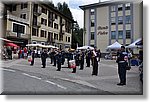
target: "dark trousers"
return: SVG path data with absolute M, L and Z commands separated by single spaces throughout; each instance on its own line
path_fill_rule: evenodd
M 49 58 L 51 59 L 51 65 L 54 61 L 54 57 Z
M 56 58 L 54 56 L 54 66 L 56 66 Z
M 76 73 L 76 68 L 73 68 L 73 69 L 72 73 Z
M 125 62 L 123 63 L 118 63 L 118 73 L 119 75 L 120 83 L 126 84 L 126 63 Z
M 61 69 L 61 63 L 59 63 L 61 62 L 57 63 L 57 67 L 58 69 L 56 70 L 60 71 Z
M 81 60 L 80 67 L 80 69 L 83 70 L 84 68 L 84 64 Z
M 30 65 L 34 65 L 34 59 L 33 57 Z
M 44 59 L 42 59 L 42 64 L 44 69 L 46 65 L 46 60 Z
M 87 61 L 87 67 L 90 67 L 90 57 Z
M 98 73 L 98 63 L 99 62 L 95 61 L 93 63 L 93 70 L 92 75 L 97 75 Z

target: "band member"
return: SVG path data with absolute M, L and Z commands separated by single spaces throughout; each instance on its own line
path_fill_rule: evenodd
M 83 70 L 84 68 L 84 52 L 81 51 L 79 57 L 80 66 L 80 70 Z
M 87 66 L 85 67 L 90 67 L 90 63 L 91 55 L 91 51 L 89 49 L 86 54 L 86 60 Z
M 120 86 L 125 85 L 126 85 L 126 69 L 128 57 L 128 53 L 126 52 L 125 51 L 125 47 L 123 46 L 121 46 L 121 51 L 122 52 L 118 53 L 117 64 L 118 62 L 118 72 L 120 81 L 121 82 L 116 85 L 122 85 Z
M 92 52 L 93 65 L 93 70 L 92 75 L 96 75 L 97 77 L 98 71 L 98 54 L 95 48 Z
M 33 66 L 34 64 L 35 53 L 34 49 L 31 54 L 32 57 L 31 64 L 29 65 Z
M 61 69 L 62 59 L 62 55 L 60 50 L 59 52 L 56 59 L 57 63 L 57 69 L 58 67 L 57 71 L 60 71 Z
M 47 56 L 47 52 L 48 51 L 44 50 L 41 55 L 41 58 L 43 67 L 41 68 L 45 68 L 46 64 L 46 59 L 48 55 Z

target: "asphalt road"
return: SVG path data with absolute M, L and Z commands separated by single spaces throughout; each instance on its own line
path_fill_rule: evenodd
M 86 67 L 86 63 L 84 66 L 84 70 L 79 70 L 80 67 L 77 67 L 77 72 L 75 73 L 71 73 L 73 69 L 66 68 L 67 66 L 67 62 L 61 67 L 63 67 L 61 71 L 56 71 L 56 67 L 52 66 L 49 59 L 47 59 L 47 64 L 45 69 L 41 68 L 41 59 L 36 57 L 34 66 L 30 66 L 30 65 L 26 59 L 16 59 L 4 61 L 1 62 L 2 64 L 1 68 L 0 68 L 3 72 L 3 93 L 1 94 L 66 94 L 70 95 L 74 94 L 79 95 L 92 94 L 105 95 L 105 94 L 110 95 L 125 95 L 130 94 L 135 95 L 139 95 L 143 94 L 143 87 L 139 79 L 139 71 L 137 66 L 132 66 L 131 70 L 127 72 L 127 85 L 123 86 L 118 86 L 116 85 L 119 81 L 117 70 L 117 64 L 112 60 L 104 60 L 103 58 L 99 64 L 98 76 L 93 76 L 91 75 L 92 71 L 92 66 L 90 67 Z
M 35 94 L 42 95 L 54 94 L 58 95 L 71 94 L 77 94 L 75 95 L 82 94 L 110 94 L 112 93 L 108 92 L 98 89 L 94 88 L 84 85 L 83 85 L 68 81 L 56 78 L 52 78 L 48 76 L 40 75 L 36 73 L 29 73 L 17 70 L 14 70 L 6 68 L 1 70 L 3 70 L 3 79 L 4 77 L 3 86 L 3 90 L 2 94 L 5 95 L 13 95 L 17 94 L 22 95 L 20 94 L 27 95 L 37 95 Z

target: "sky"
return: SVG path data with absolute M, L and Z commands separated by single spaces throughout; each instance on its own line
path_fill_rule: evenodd
M 83 26 L 84 22 L 84 16 L 83 18 L 84 14 L 83 10 L 79 8 L 79 6 L 84 5 L 86 5 L 94 3 L 98 3 L 100 1 L 98 0 L 49 0 L 53 2 L 55 6 L 56 6 L 58 2 L 62 2 L 60 3 L 66 2 L 68 5 L 72 13 L 74 20 L 78 22 L 80 28 L 83 28 L 84 24 Z M 105 0 L 100 0 L 103 1 L 107 1 Z

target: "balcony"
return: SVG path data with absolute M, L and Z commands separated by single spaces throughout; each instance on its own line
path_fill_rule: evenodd
M 14 32 L 7 30 L 6 33 L 6 37 L 21 38 L 28 39 L 29 39 L 31 35 L 29 34 L 18 34 Z
M 7 19 L 9 19 L 20 22 L 21 23 L 29 24 L 29 21 L 25 19 L 23 19 L 19 17 L 15 16 L 11 14 L 7 14 Z

